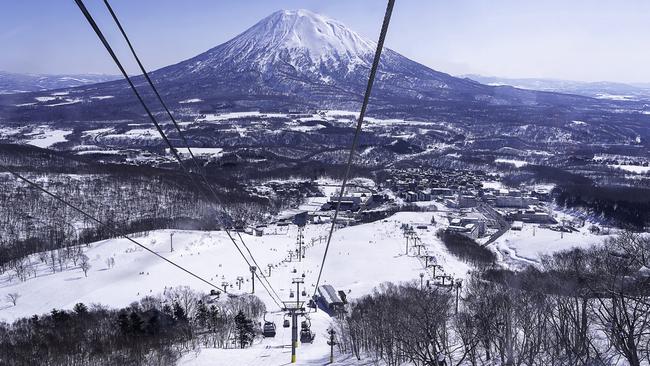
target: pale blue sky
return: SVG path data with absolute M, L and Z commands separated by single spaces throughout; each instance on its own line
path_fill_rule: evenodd
M 594 81 L 650 82 L 650 0 L 635 0 L 397 0 L 386 46 L 434 69 L 454 74 L 474 73 L 510 77 L 539 77 Z M 186 59 L 230 39 L 275 10 L 305 8 L 339 20 L 366 37 L 376 39 L 386 2 L 379 0 L 329 0 L 325 1 L 269 0 L 224 1 L 210 0 L 112 0 L 112 4 L 130 35 L 146 66 L 153 69 Z M 117 74 L 117 70 L 72 0 L 4 0 L 0 14 L 0 70 L 18 72 L 51 73 L 104 73 Z M 115 45 L 121 40 L 100 0 L 85 0 L 88 6 Z

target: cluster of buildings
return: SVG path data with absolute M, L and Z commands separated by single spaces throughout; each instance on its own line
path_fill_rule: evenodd
M 244 190 L 253 196 L 272 198 L 283 203 L 285 207 L 297 208 L 297 207 L 304 197 L 312 197 L 322 195 L 316 186 L 310 181 L 305 180 L 303 181 L 292 181 L 268 181 L 263 184 L 246 186 Z
M 407 202 L 440 200 L 452 197 L 460 193 L 462 196 L 469 195 L 476 195 L 482 187 L 482 182 L 486 180 L 491 180 L 491 176 L 481 171 L 473 171 L 453 170 L 426 168 L 409 168 L 407 169 L 396 169 L 391 171 L 391 177 L 385 180 L 383 187 L 389 189 Z
M 556 223 L 548 209 L 546 202 L 551 199 L 549 191 L 544 189 L 511 189 L 486 187 L 483 182 L 498 181 L 498 177 L 479 171 L 445 170 L 421 168 L 394 170 L 392 176 L 385 181 L 385 186 L 406 202 L 436 201 L 444 204 L 447 208 L 457 210 L 448 216 L 449 225 L 447 230 L 457 232 L 475 239 L 487 235 L 491 228 L 495 231 L 504 230 L 511 224 L 515 229 L 525 223 L 550 224 Z

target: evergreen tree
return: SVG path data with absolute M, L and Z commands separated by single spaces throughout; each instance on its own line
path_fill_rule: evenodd
M 183 322 L 188 321 L 186 312 L 178 302 L 174 302 L 173 307 L 173 314 L 175 319 L 179 321 Z
M 148 312 L 149 314 L 144 323 L 143 329 L 146 334 L 152 335 L 157 334 L 160 330 L 161 325 L 160 322 L 160 313 L 156 310 Z
M 199 301 L 195 318 L 197 325 L 201 328 L 205 328 L 207 324 L 209 315 L 208 309 L 204 302 L 203 301 Z
M 142 333 L 143 329 L 143 326 L 144 322 L 138 313 L 133 311 L 130 315 L 129 317 L 130 325 L 131 332 L 134 334 L 138 334 Z
M 81 303 L 77 303 L 74 307 L 73 310 L 77 315 L 82 316 L 87 314 L 88 312 L 87 306 L 85 304 Z
M 129 334 L 130 330 L 130 323 L 129 318 L 126 313 L 127 312 L 120 312 L 120 313 L 117 320 L 118 326 L 122 334 L 127 335 L 125 334 Z
M 237 339 L 242 349 L 247 346 L 251 345 L 255 335 L 255 332 L 252 320 L 247 318 L 242 311 L 240 311 L 235 318 L 236 332 Z

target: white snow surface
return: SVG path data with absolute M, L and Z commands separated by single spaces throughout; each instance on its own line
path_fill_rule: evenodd
M 189 150 L 191 149 L 192 154 L 195 156 L 220 156 L 223 152 L 223 148 L 209 148 L 191 147 L 190 149 L 186 148 L 176 148 L 177 152 L 181 155 L 190 156 Z M 169 155 L 170 150 L 166 148 L 166 151 Z
M 345 68 L 350 71 L 359 65 L 368 65 L 376 48 L 376 42 L 364 38 L 341 23 L 330 18 L 302 9 L 300 10 L 283 10 L 273 13 L 230 41 L 216 48 L 219 52 L 219 59 L 208 58 L 196 62 L 192 67 L 192 72 L 200 72 L 225 58 L 236 64 L 243 60 L 249 60 L 247 67 L 253 67 L 263 71 L 279 62 L 285 62 L 300 70 L 317 71 L 323 65 Z
M 524 166 L 528 164 L 526 161 L 513 159 L 509 159 L 497 158 L 496 160 L 495 158 L 495 163 L 504 163 L 513 165 L 517 168 L 523 167 Z
M 39 127 L 29 134 L 32 138 L 25 143 L 42 148 L 48 148 L 57 143 L 63 142 L 67 141 L 66 136 L 71 134 L 74 132 L 71 130 L 58 130 L 60 129 L 51 130 L 45 127 Z
M 160 138 L 158 131 L 154 128 L 143 128 L 139 129 L 133 129 L 129 130 L 122 134 L 109 134 L 104 136 L 104 138 L 111 139 L 111 138 L 118 139 L 124 138 L 139 139 L 147 140 Z
M 37 275 L 24 282 L 9 277 L 9 272 L 0 276 L 0 299 L 4 300 L 7 293 L 18 292 L 21 296 L 16 306 L 0 301 L 0 321 L 12 321 L 18 318 L 49 312 L 52 308 L 69 309 L 79 302 L 88 304 L 99 303 L 112 307 L 123 307 L 145 296 L 161 294 L 165 288 L 187 285 L 196 290 L 207 292 L 212 287 L 175 268 L 125 239 L 110 239 L 90 244 L 84 251 L 90 259 L 91 268 L 86 278 L 81 269 L 70 264 L 64 271 L 54 273 L 34 255 L 30 259 L 35 266 Z M 342 228 L 335 230 L 320 284 L 329 284 L 347 293 L 350 301 L 366 295 L 383 282 L 419 281 L 419 273 L 423 272 L 423 262 L 415 256 L 415 247 L 405 254 L 405 243 L 400 226 L 404 223 L 412 224 L 425 246 L 424 251 L 434 256 L 447 274 L 462 279 L 471 268 L 450 254 L 434 233 L 444 225 L 446 212 L 438 210 L 434 212 L 401 212 L 381 221 Z M 174 251 L 170 252 L 169 241 L 171 230 L 158 230 L 134 238 L 148 248 L 220 286 L 223 280 L 234 284 L 238 276 L 250 277 L 248 266 L 222 230 L 209 232 L 174 230 Z M 295 249 L 296 226 L 268 225 L 261 237 L 241 234 L 264 273 L 268 273 L 267 264 L 274 265 L 269 280 L 282 299 L 288 301 L 292 278 L 305 273 L 305 289 L 311 296 L 319 270 L 329 225 L 308 224 L 305 229 L 306 257 L 300 262 L 284 262 L 288 250 Z M 250 349 L 203 349 L 201 353 L 184 355 L 178 365 L 284 365 L 288 363 L 290 331 L 281 326 L 282 314 L 269 295 L 256 283 L 256 293 L 265 303 L 269 312 L 267 317 L 279 325 L 275 339 L 258 339 Z M 606 237 L 589 234 L 585 227 L 578 233 L 564 234 L 536 227 L 535 237 L 531 233 L 533 226 L 525 224 L 521 232 L 510 231 L 490 246 L 499 252 L 505 262 L 525 263 L 538 261 L 540 255 L 563 249 L 594 244 Z M 329 352 L 325 335 L 332 321 L 323 311 L 311 315 L 312 329 L 316 335 L 315 343 L 301 345 L 298 349 L 298 365 L 321 365 L 326 363 Z M 337 365 L 361 365 L 370 360 L 359 362 L 344 355 L 337 355 Z M 228 292 L 242 293 L 250 291 L 251 285 L 247 279 L 241 290 L 231 287 Z M 115 258 L 115 266 L 109 269 L 106 265 L 107 258 Z M 325 191 L 330 194 L 336 189 L 328 186 Z M 319 180 L 323 184 L 336 183 L 329 180 Z M 430 224 L 433 215 L 437 224 Z
M 208 122 L 219 121 L 224 121 L 228 120 L 245 118 L 249 117 L 260 118 L 267 117 L 271 118 L 274 117 L 287 117 L 287 114 L 277 113 L 262 113 L 258 111 L 247 111 L 245 112 L 234 112 L 218 114 L 207 114 L 203 117 L 197 119 L 198 122 L 204 121 Z
M 199 98 L 190 98 L 192 99 L 188 99 L 180 101 L 179 100 L 179 104 L 183 104 L 194 103 L 202 102 L 203 100 Z
M 536 224 L 529 224 L 525 223 L 521 231 L 510 230 L 489 246 L 493 247 L 504 256 L 519 262 L 538 262 L 543 255 L 548 255 L 561 250 L 568 250 L 574 248 L 586 248 L 603 242 L 609 236 L 603 235 L 597 235 L 589 233 L 586 226 L 581 228 L 579 232 L 563 233 L 540 227 Z
M 116 307 L 125 306 L 146 295 L 162 293 L 165 287 L 188 285 L 198 290 L 209 291 L 209 286 L 186 274 L 124 239 L 110 239 L 91 244 L 85 253 L 90 258 L 92 267 L 86 279 L 78 267 L 54 273 L 34 257 L 30 260 L 38 266 L 38 277 L 20 283 L 16 278 L 9 280 L 8 273 L 0 276 L 0 300 L 9 292 L 21 293 L 21 300 L 16 307 L 0 307 L 0 320 L 10 321 L 19 317 L 48 312 L 53 308 L 69 309 L 78 302 L 103 304 Z M 369 293 L 375 286 L 387 281 L 399 282 L 417 279 L 423 265 L 412 254 L 404 255 L 404 240 L 399 226 L 403 223 L 418 224 L 429 221 L 431 213 L 397 213 L 384 221 L 343 228 L 334 233 L 321 284 L 330 284 L 349 293 L 349 298 L 357 298 Z M 237 276 L 245 276 L 249 269 L 224 232 L 174 231 L 174 252 L 169 251 L 169 230 L 160 230 L 135 239 L 147 247 L 210 280 L 219 284 L 224 280 L 234 284 Z M 288 298 L 293 268 L 306 275 L 307 292 L 313 291 L 326 241 L 319 241 L 306 251 L 306 257 L 302 262 L 280 263 L 287 255 L 287 250 L 295 249 L 296 226 L 285 227 L 272 225 L 266 228 L 263 237 L 241 234 L 258 262 L 265 270 L 268 263 L 277 265 L 269 279 L 282 298 Z M 435 236 L 435 227 L 417 231 L 431 252 L 437 253 L 438 261 L 448 273 L 463 277 L 470 267 L 448 254 L 442 243 Z M 305 232 L 305 243 L 328 233 L 329 225 L 307 225 Z M 273 301 L 260 288 L 257 293 L 270 309 L 274 309 Z M 115 258 L 115 267 L 107 270 L 105 260 L 110 257 Z M 150 275 L 138 275 L 143 271 Z
M 632 173 L 639 174 L 645 174 L 650 172 L 650 166 L 633 165 L 611 164 L 607 166 L 609 166 L 613 168 L 621 169 Z

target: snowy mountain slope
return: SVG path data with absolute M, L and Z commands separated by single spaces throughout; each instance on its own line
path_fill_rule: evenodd
M 254 68 L 264 72 L 279 62 L 287 63 L 297 70 L 314 72 L 322 67 L 331 68 L 346 67 L 350 70 L 358 65 L 369 66 L 368 57 L 373 55 L 376 48 L 376 43 L 363 38 L 337 21 L 303 10 L 279 11 L 266 18 L 225 44 L 207 52 L 197 64 L 187 63 L 190 72 L 199 72 L 209 67 L 213 68 L 230 63 L 237 65 L 243 70 Z
M 630 84 L 602 81 L 604 82 L 585 82 L 568 80 L 550 79 L 520 78 L 506 78 L 485 76 L 472 74 L 460 76 L 465 77 L 487 85 L 507 85 L 519 88 L 527 89 L 581 95 L 601 99 L 624 100 L 646 100 L 650 99 L 650 86 L 641 84 Z
M 0 277 L 0 298 L 4 299 L 6 294 L 16 292 L 21 295 L 16 306 L 6 303 L 0 304 L 0 321 L 10 321 L 20 317 L 49 312 L 52 308 L 69 309 L 79 301 L 87 304 L 98 303 L 114 307 L 123 307 L 144 296 L 161 294 L 166 288 L 186 285 L 201 291 L 210 291 L 209 286 L 189 276 L 123 239 L 111 239 L 91 244 L 84 252 L 90 258 L 91 268 L 86 279 L 81 269 L 74 267 L 53 274 L 48 266 L 39 262 L 36 255 L 31 261 L 38 263 L 37 276 L 22 282 L 5 274 Z M 418 280 L 423 264 L 415 256 L 414 248 L 408 256 L 404 255 L 404 241 L 400 227 L 404 222 L 414 225 L 430 220 L 432 214 L 438 215 L 437 222 L 443 222 L 443 213 L 399 213 L 384 221 L 343 228 L 335 232 L 321 282 L 328 283 L 347 293 L 350 300 L 369 293 L 375 286 L 387 281 L 397 282 Z M 237 276 L 251 278 L 246 264 L 223 232 L 176 231 L 173 253 L 169 249 L 169 231 L 161 230 L 137 239 L 143 244 L 219 285 L 225 280 L 234 285 L 228 292 L 240 292 L 235 284 Z M 305 230 L 306 256 L 302 262 L 281 262 L 287 255 L 287 251 L 295 248 L 296 226 L 280 227 L 272 225 L 266 228 L 264 237 L 256 237 L 242 233 L 247 244 L 265 273 L 267 263 L 275 264 L 269 280 L 282 298 L 288 301 L 292 278 L 304 272 L 307 293 L 312 295 L 326 241 L 317 239 L 327 233 L 330 225 L 308 225 Z M 290 333 L 281 328 L 282 314 L 258 282 L 255 293 L 265 302 L 270 313 L 268 317 L 278 323 L 278 337 L 263 341 L 247 351 L 233 350 L 207 351 L 216 357 L 209 365 L 226 365 L 236 357 L 241 357 L 241 364 L 260 364 L 279 365 L 287 362 L 287 350 L 281 346 L 289 343 Z M 315 344 L 301 346 L 299 352 L 300 364 L 323 364 L 330 350 L 325 341 L 325 333 L 332 320 L 322 311 L 312 315 L 312 328 L 316 335 Z M 448 253 L 434 235 L 436 227 L 432 226 L 427 230 L 419 229 L 419 234 L 428 250 L 435 255 L 448 273 L 458 277 L 464 276 L 469 268 Z M 202 364 L 203 356 L 196 360 L 190 354 L 185 365 Z M 115 258 L 115 266 L 109 269 L 105 262 L 107 258 Z M 247 280 L 242 286 L 242 292 L 250 291 L 251 285 Z
M 375 41 L 362 37 L 339 22 L 306 10 L 283 11 L 273 13 L 231 40 L 185 61 L 151 72 L 151 76 L 168 102 L 174 107 L 196 112 L 224 110 L 301 110 L 318 108 L 357 109 L 361 101 L 376 45 Z M 468 104 L 479 108 L 507 106 L 607 106 L 609 102 L 583 97 L 483 85 L 472 80 L 457 78 L 431 69 L 387 48 L 383 51 L 373 95 L 376 108 L 403 114 L 459 113 L 459 103 Z M 0 118 L 23 120 L 64 120 L 73 114 L 76 120 L 138 118 L 143 112 L 123 80 L 113 82 L 64 90 L 84 102 L 77 105 L 62 105 L 53 110 L 39 105 L 27 105 L 43 95 L 32 93 L 0 97 Z M 135 77 L 136 84 L 145 85 L 142 77 Z M 114 96 L 108 99 L 98 99 L 102 96 Z
M 111 306 L 124 306 L 141 297 L 163 292 L 165 287 L 188 285 L 199 290 L 209 291 L 210 287 L 174 268 L 124 239 L 114 239 L 93 243 L 86 252 L 92 267 L 86 279 L 79 267 L 52 274 L 51 268 L 32 257 L 32 262 L 38 263 L 38 276 L 21 283 L 17 278 L 9 278 L 9 272 L 0 277 L 0 299 L 10 292 L 19 292 L 22 296 L 17 307 L 1 307 L 0 320 L 8 320 L 50 311 L 53 307 L 70 308 L 77 302 L 93 303 L 97 302 Z M 398 213 L 385 221 L 349 227 L 335 231 L 322 281 L 349 290 L 352 298 L 368 293 L 375 286 L 386 281 L 405 281 L 417 279 L 422 266 L 414 256 L 404 256 L 404 242 L 400 228 L 401 223 L 417 224 L 430 219 L 430 214 L 412 213 Z M 237 276 L 249 277 L 247 265 L 223 232 L 176 231 L 174 238 L 174 252 L 169 252 L 169 231 L 161 230 L 137 240 L 154 250 L 220 285 L 224 280 L 234 284 Z M 305 241 L 308 245 L 313 237 L 317 240 L 312 248 L 308 248 L 304 262 L 280 263 L 287 255 L 287 250 L 295 249 L 296 226 L 286 227 L 269 226 L 261 238 L 243 234 L 245 241 L 260 265 L 266 269 L 267 264 L 279 264 L 278 268 L 272 270 L 271 282 L 281 296 L 288 297 L 293 268 L 306 274 L 306 285 L 312 292 L 326 241 L 317 239 L 328 232 L 329 224 L 306 226 Z M 423 230 L 419 233 L 423 240 L 439 258 L 439 262 L 452 274 L 463 276 L 470 267 L 448 254 L 436 237 L 433 226 L 428 232 Z M 266 302 L 269 309 L 274 309 L 273 302 L 258 284 L 257 294 Z M 111 257 L 115 259 L 115 267 L 108 270 L 105 261 Z M 245 284 L 242 289 L 250 290 L 250 284 Z

